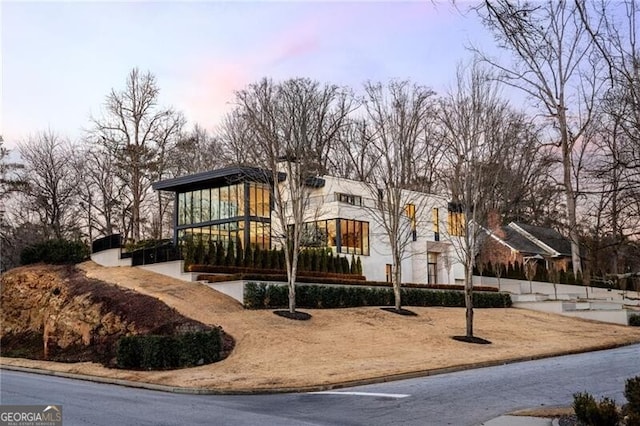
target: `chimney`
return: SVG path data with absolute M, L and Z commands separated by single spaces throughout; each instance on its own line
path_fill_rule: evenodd
M 497 210 L 493 209 L 492 209 L 488 212 L 487 217 L 487 228 L 493 232 L 499 231 L 501 229 L 502 225 L 502 219 L 501 215 Z

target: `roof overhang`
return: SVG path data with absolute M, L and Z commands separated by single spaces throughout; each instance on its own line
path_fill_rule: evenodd
M 268 183 L 273 183 L 273 174 L 271 171 L 255 167 L 239 166 L 234 166 L 225 168 L 159 181 L 152 184 L 153 189 L 159 191 L 182 192 L 199 189 L 219 187 L 245 181 L 254 181 Z M 278 172 L 277 178 L 279 182 L 283 181 L 286 177 L 286 173 Z

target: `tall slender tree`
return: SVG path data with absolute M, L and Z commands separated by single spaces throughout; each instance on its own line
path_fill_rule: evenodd
M 431 211 L 433 199 L 424 193 L 430 189 L 424 177 L 431 176 L 439 154 L 430 155 L 429 150 L 438 151 L 439 139 L 435 137 L 434 119 L 436 115 L 435 93 L 431 89 L 404 81 L 392 81 L 385 85 L 371 82 L 365 84 L 364 119 L 366 123 L 361 134 L 365 140 L 359 144 L 367 149 L 363 151 L 366 158 L 363 180 L 368 191 L 365 205 L 380 228 L 390 250 L 392 261 L 392 279 L 396 311 L 401 309 L 402 261 L 418 252 L 426 258 L 426 250 L 412 250 L 411 246 L 417 239 L 417 234 L 422 225 L 417 223 L 418 219 L 425 216 L 419 212 Z M 358 159 L 354 167 L 358 167 L 362 162 Z
M 495 173 L 507 149 L 512 143 L 514 135 L 511 118 L 511 111 L 506 102 L 500 98 L 497 86 L 490 73 L 474 62 L 470 67 L 459 66 L 457 72 L 457 87 L 441 100 L 440 118 L 443 128 L 444 149 L 447 166 L 445 171 L 452 201 L 449 205 L 448 230 L 449 237 L 458 255 L 458 260 L 464 267 L 465 304 L 466 308 L 466 338 L 474 338 L 473 285 L 472 276 L 476 257 L 478 253 L 482 226 L 486 226 L 488 215 L 491 208 L 490 199 L 499 181 L 499 173 Z
M 184 121 L 182 115 L 169 108 L 160 107 L 158 103 L 159 89 L 155 76 L 148 72 L 143 74 L 139 69 L 135 68 L 128 74 L 124 90 L 112 90 L 106 98 L 104 115 L 99 118 L 92 118 L 93 126 L 93 135 L 108 151 L 116 161 L 115 172 L 125 185 L 130 205 L 128 214 L 125 218 L 123 229 L 135 241 L 141 240 L 143 233 L 143 225 L 148 219 L 145 204 L 149 194 L 151 181 L 163 177 L 166 169 L 166 159 L 172 143 L 177 139 Z
M 24 164 L 24 168 L 21 172 L 21 178 L 26 184 L 25 193 L 33 211 L 37 213 L 44 230 L 45 238 L 65 238 L 75 223 L 72 216 L 75 207 L 77 191 L 72 165 L 69 159 L 73 150 L 70 145 L 54 132 L 50 130 L 39 133 L 24 142 L 18 144 L 18 149 Z
M 272 236 L 284 247 L 289 293 L 289 311 L 295 314 L 295 284 L 304 223 L 317 217 L 317 212 L 310 208 L 310 196 L 313 185 L 313 178 L 325 172 L 327 163 L 326 154 L 335 142 L 351 108 L 350 97 L 343 89 L 333 85 L 323 85 L 310 79 L 296 78 L 276 83 L 268 79 L 262 80 L 236 93 L 237 111 L 248 131 L 254 138 L 254 156 L 257 166 L 268 172 L 264 179 L 273 183 Z
M 599 74 L 601 70 L 594 55 L 594 47 L 574 3 L 566 0 L 548 0 L 539 3 L 535 2 L 503 0 L 486 0 L 477 8 L 484 23 L 493 33 L 499 46 L 512 55 L 513 63 L 502 63 L 485 55 L 484 60 L 493 65 L 499 72 L 498 77 L 503 83 L 523 91 L 543 113 L 548 119 L 549 129 L 553 132 L 552 141 L 561 151 L 562 183 L 565 194 L 568 231 L 571 240 L 572 262 L 574 273 L 581 273 L 580 243 L 577 213 L 577 199 L 579 194 L 576 190 L 574 155 L 584 133 L 591 121 L 595 103 L 602 81 Z

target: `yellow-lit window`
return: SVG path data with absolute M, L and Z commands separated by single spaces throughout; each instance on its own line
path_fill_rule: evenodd
M 451 236 L 465 236 L 465 218 L 464 213 L 459 212 L 455 212 L 449 211 L 448 214 L 448 231 Z
M 440 232 L 439 221 L 439 212 L 438 208 L 433 208 L 432 211 L 433 230 L 434 234 L 434 238 L 435 242 L 440 240 L 440 235 L 439 237 Z
M 407 204 L 405 207 L 405 213 L 408 218 L 409 218 L 411 227 L 412 237 L 413 241 L 417 241 L 416 215 L 416 208 L 414 204 Z

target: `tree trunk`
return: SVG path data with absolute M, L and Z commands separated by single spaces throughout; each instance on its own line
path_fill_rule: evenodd
M 577 274 L 582 272 L 581 262 L 579 248 L 579 236 L 577 227 L 576 210 L 576 200 L 573 188 L 572 177 L 572 162 L 571 155 L 572 151 L 570 143 L 567 125 L 566 112 L 564 106 L 564 101 L 561 100 L 558 110 L 558 117 L 562 148 L 563 182 L 565 190 L 567 205 L 567 214 L 569 222 L 569 235 L 571 242 L 571 249 L 573 273 Z
M 473 337 L 473 319 L 474 315 L 473 308 L 473 293 L 472 272 L 472 268 L 468 263 L 465 267 L 465 295 L 466 317 L 466 337 Z
M 393 265 L 393 287 L 395 306 L 396 311 L 399 311 L 401 308 L 401 280 L 402 272 L 401 259 L 396 255 L 394 255 L 394 261 L 395 265 Z

